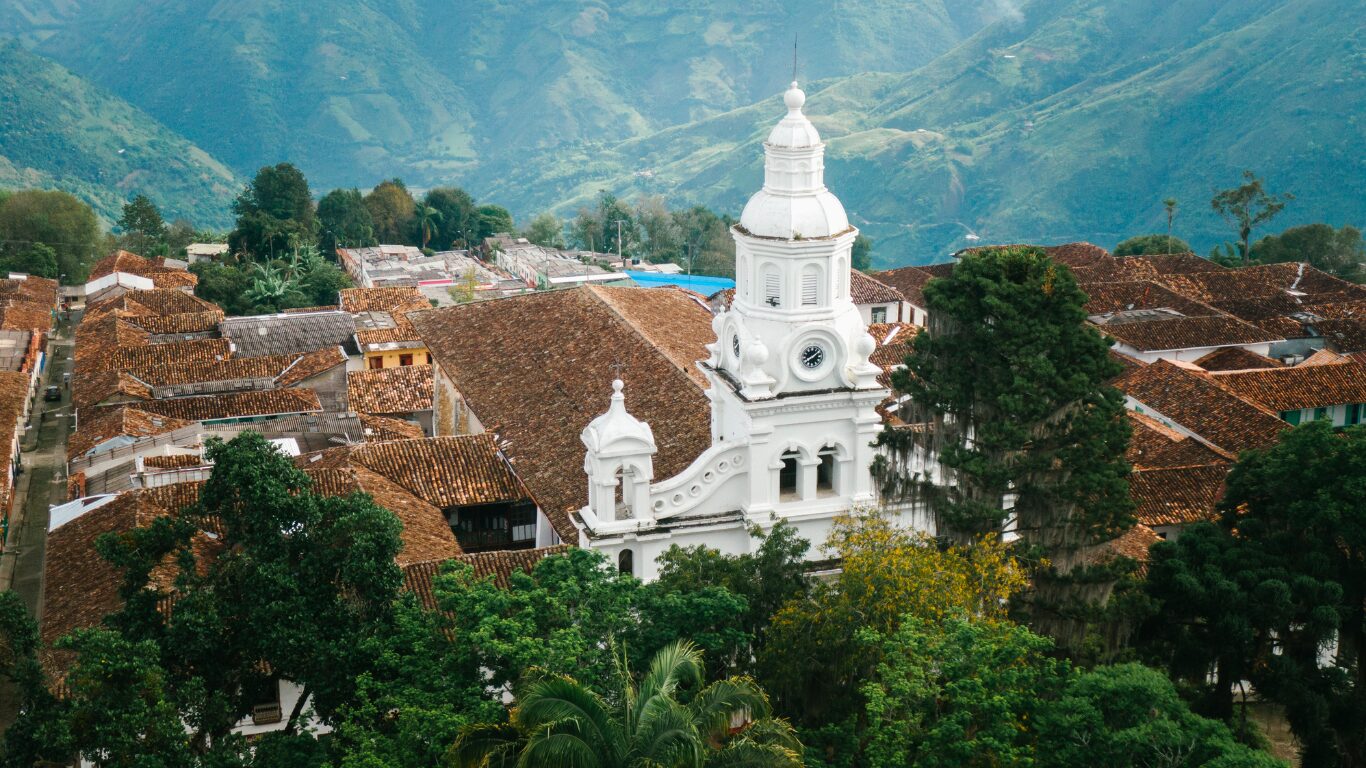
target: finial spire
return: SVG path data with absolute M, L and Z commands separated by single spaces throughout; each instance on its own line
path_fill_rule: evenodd
M 794 31 L 793 55 L 792 72 L 792 82 L 795 84 L 797 80 L 797 61 L 798 63 L 797 54 L 797 33 Z

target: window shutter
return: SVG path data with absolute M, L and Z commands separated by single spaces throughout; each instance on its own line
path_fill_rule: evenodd
M 818 303 L 818 275 L 814 272 L 808 272 L 802 275 L 802 287 L 801 300 L 802 306 L 816 306 Z
M 767 305 L 775 307 L 780 306 L 781 301 L 780 290 L 780 276 L 775 272 L 770 272 L 765 273 L 764 286 L 765 294 L 764 298 Z

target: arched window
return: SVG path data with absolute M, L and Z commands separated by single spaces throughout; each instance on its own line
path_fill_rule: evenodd
M 634 575 L 634 558 L 632 550 L 628 549 L 623 549 L 618 556 L 618 563 L 619 573 L 626 575 Z
M 822 448 L 818 455 L 819 462 L 817 466 L 817 493 L 824 495 L 832 495 L 838 493 L 838 473 L 837 450 L 833 445 Z
M 776 267 L 770 264 L 763 267 L 763 300 L 764 304 L 771 307 L 778 308 L 782 306 L 781 274 Z
M 779 494 L 780 500 L 788 500 L 800 497 L 800 453 L 794 450 L 789 450 L 782 455 L 782 465 L 779 471 Z
M 808 265 L 803 270 L 801 276 L 801 306 L 806 307 L 814 307 L 820 304 L 820 285 L 821 275 L 819 267 L 815 265 Z
M 623 467 L 615 474 L 614 502 L 615 520 L 622 520 L 629 519 L 634 516 L 629 501 L 635 474 L 633 469 L 629 467 Z

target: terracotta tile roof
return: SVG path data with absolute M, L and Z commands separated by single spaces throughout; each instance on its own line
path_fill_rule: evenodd
M 1084 309 L 1088 315 L 1104 315 L 1135 310 L 1169 309 L 1188 317 L 1220 315 L 1219 311 L 1210 306 L 1183 296 L 1158 283 L 1151 281 L 1126 281 L 1120 282 L 1088 283 L 1082 286 L 1089 297 Z
M 898 291 L 909 303 L 921 308 L 925 308 L 925 299 L 923 293 L 923 287 L 932 277 L 930 272 L 920 267 L 910 266 L 884 271 L 870 273 L 874 278 Z
M 141 316 L 129 319 L 132 323 L 152 334 L 164 335 L 177 334 L 197 334 L 214 332 L 224 317 L 224 313 L 220 310 L 193 313 L 186 313 L 162 316 Z
M 1133 473 L 1130 478 L 1130 494 L 1136 504 L 1135 517 L 1141 523 L 1151 527 L 1181 525 L 1218 519 L 1216 507 L 1224 492 L 1224 483 L 1230 468 L 1227 463 L 1195 466 L 1149 469 Z
M 933 278 L 948 277 L 952 275 L 956 265 L 956 261 L 947 262 L 929 265 L 922 265 L 917 267 L 929 274 Z
M 1240 347 L 1226 347 L 1214 351 L 1196 360 L 1194 364 L 1211 372 L 1224 371 L 1258 369 L 1284 367 L 1281 361 L 1260 355 Z
M 408 439 L 420 439 L 424 437 L 423 429 L 418 425 L 404 420 L 364 413 L 358 415 L 367 440 L 378 441 Z
M 1262 343 L 1283 340 L 1283 336 L 1269 332 L 1231 316 L 1220 315 L 1196 317 L 1176 317 L 1119 322 L 1114 319 L 1097 326 L 1102 332 L 1139 351 L 1152 352 L 1208 347 Z
M 1240 397 L 1216 383 L 1212 375 L 1194 368 L 1164 360 L 1159 360 L 1147 366 L 1124 375 L 1115 381 L 1115 385 L 1127 395 L 1145 406 L 1145 412 L 1153 411 L 1225 451 L 1236 453 L 1246 450 L 1267 447 L 1278 441 L 1281 431 L 1289 427 L 1273 410 Z
M 75 329 L 75 341 L 74 356 L 78 362 L 89 357 L 98 358 L 119 347 L 145 346 L 151 343 L 149 333 L 114 314 L 106 314 L 98 319 L 83 319 Z
M 1083 267 L 1074 267 L 1073 271 L 1078 282 L 1084 284 L 1099 282 L 1142 281 L 1152 280 L 1165 282 L 1164 277 L 1226 270 L 1227 268 L 1193 254 L 1171 254 L 1142 256 L 1118 257 L 1105 261 L 1099 261 Z
M 120 437 L 139 439 L 167 433 L 194 424 L 192 422 L 146 412 L 130 406 L 116 406 L 116 407 L 89 409 L 80 413 L 77 430 L 67 439 L 67 458 L 72 459 L 81 456 L 109 440 Z
M 1145 414 L 1129 411 L 1127 415 L 1132 428 L 1132 435 L 1126 451 L 1126 459 L 1136 471 L 1217 464 L 1225 464 L 1237 458 L 1235 453 L 1211 447 L 1168 426 Z
M 1316 351 L 1296 365 L 1298 367 L 1335 364 L 1352 361 L 1349 356 L 1324 349 L 1321 349 Z
M 919 327 L 908 323 L 883 323 L 868 325 L 868 332 L 873 338 L 877 345 L 869 361 L 888 371 L 903 364 L 910 351 L 913 340 L 919 331 Z
M 174 289 L 153 289 L 127 292 L 115 297 L 102 299 L 89 303 L 83 316 L 83 320 L 91 320 L 110 312 L 124 312 L 129 317 L 163 316 L 221 311 L 217 305 L 183 291 Z
M 1302 365 L 1261 370 L 1218 373 L 1213 374 L 1218 383 L 1243 398 L 1260 404 L 1275 411 L 1295 410 L 1344 404 L 1366 403 L 1366 365 L 1354 361 L 1336 364 Z
M 563 554 L 572 548 L 567 545 L 558 545 L 538 549 L 514 550 L 465 554 L 453 559 L 469 564 L 478 577 L 492 577 L 496 585 L 505 589 L 509 586 L 509 577 L 516 571 L 529 571 L 541 560 L 549 556 Z M 447 560 L 433 560 L 425 562 L 414 563 L 404 568 L 404 587 L 416 595 L 424 606 L 431 610 L 439 608 L 433 590 L 433 580 Z
M 1316 328 L 1322 335 L 1326 343 L 1338 352 L 1347 353 L 1366 351 L 1366 317 L 1346 319 L 1328 319 L 1320 321 L 1316 324 Z
M 500 451 L 491 432 L 482 434 L 363 443 L 300 456 L 296 460 L 297 466 L 326 468 L 363 467 L 397 484 L 408 492 L 439 508 L 529 499 L 529 493 Z
M 88 372 L 82 372 L 72 378 L 72 404 L 78 411 L 78 419 L 87 418 L 86 408 L 112 402 L 124 402 L 132 400 L 151 400 L 153 391 L 148 386 L 131 375 L 114 369 L 105 369 Z
M 709 404 L 701 385 L 678 358 L 689 345 L 683 341 L 663 347 L 651 340 L 675 334 L 698 345 L 713 340 L 710 313 L 701 307 L 683 312 L 693 302 L 673 292 L 659 289 L 582 287 L 485 301 L 422 313 L 412 318 L 441 368 L 485 427 L 508 441 L 504 450 L 562 538 L 570 541 L 577 535 L 568 515 L 587 503 L 587 483 L 582 471 L 584 449 L 579 436 L 584 426 L 608 407 L 611 381 L 621 369 L 629 411 L 652 426 L 659 447 L 653 464 L 656 478 L 670 477 L 684 469 L 711 444 Z
M 52 326 L 51 309 L 24 304 L 0 307 L 0 330 L 15 331 L 31 331 L 36 330 L 41 333 L 46 333 L 50 331 Z
M 341 309 L 340 305 L 320 305 L 318 306 L 295 308 L 286 308 L 281 310 L 281 313 L 287 314 L 338 311 Z
M 390 312 L 399 308 L 415 304 L 431 306 L 418 287 L 381 287 L 379 288 L 349 288 L 340 290 L 340 304 L 342 309 L 349 313 L 380 311 Z
M 651 289 L 663 292 L 658 295 L 644 294 L 639 289 L 595 286 L 590 289 L 638 332 L 702 387 L 707 387 L 706 380 L 696 365 L 696 361 L 708 359 L 709 355 L 705 347 L 716 339 L 711 327 L 711 311 L 690 292 L 675 288 Z
M 197 276 L 181 268 L 167 265 L 164 258 L 148 259 L 128 251 L 118 250 L 93 265 L 88 279 L 92 281 L 115 272 L 121 272 L 150 278 L 156 288 L 192 287 L 197 284 Z
M 855 304 L 875 304 L 894 303 L 899 304 L 906 300 L 900 291 L 874 277 L 857 270 L 850 270 L 850 297 Z
M 29 275 L 23 278 L 8 278 L 0 279 L 0 304 L 29 302 L 52 308 L 57 304 L 60 290 L 57 280 Z
M 347 372 L 348 405 L 351 410 L 363 413 L 377 414 L 409 413 L 433 409 L 433 367 L 428 364 L 352 371 Z
M 171 455 L 154 455 L 142 457 L 143 466 L 147 468 L 164 469 L 171 469 L 192 468 L 206 466 L 204 458 L 198 454 L 173 454 Z
M 347 357 L 340 347 L 331 347 L 299 355 L 292 356 L 293 360 L 275 380 L 275 387 L 291 387 L 313 377 L 346 363 Z
M 29 394 L 29 375 L 18 371 L 0 371 L 0 444 L 8 445 L 20 427 L 19 421 Z M 0 471 L 0 509 L 8 510 L 11 490 L 9 472 Z
M 396 560 L 400 567 L 414 562 L 451 558 L 463 553 L 445 517 L 440 509 L 389 479 L 364 467 L 352 467 L 348 469 L 353 474 L 360 490 L 371 495 L 376 504 L 394 513 L 403 525 L 402 546 Z
M 317 394 L 311 389 L 274 389 L 203 396 L 183 397 L 144 401 L 137 404 L 137 408 L 148 412 L 193 421 L 199 421 L 318 412 L 322 410 Z
M 77 338 L 76 373 L 82 375 L 94 370 L 112 369 L 124 370 L 186 366 L 224 361 L 230 357 L 230 345 L 226 339 L 199 339 L 132 346 L 106 346 L 84 343 L 82 339 Z

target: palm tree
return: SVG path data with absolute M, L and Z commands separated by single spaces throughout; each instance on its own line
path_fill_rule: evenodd
M 435 223 L 443 220 L 443 214 L 438 210 L 433 207 L 420 203 L 416 205 L 414 214 L 421 228 L 422 236 L 422 248 L 425 250 L 430 240 Z
M 754 768 L 801 768 L 801 746 L 787 722 L 771 717 L 766 694 L 749 678 L 729 678 L 702 688 L 702 656 L 691 642 L 677 641 L 658 652 L 637 685 L 620 665 L 623 690 L 620 705 L 613 706 L 572 678 L 555 675 L 523 684 L 507 724 L 485 724 L 466 727 L 451 750 L 452 764 L 460 768 L 510 768 L 545 765 L 563 768 L 693 768 L 735 766 Z

